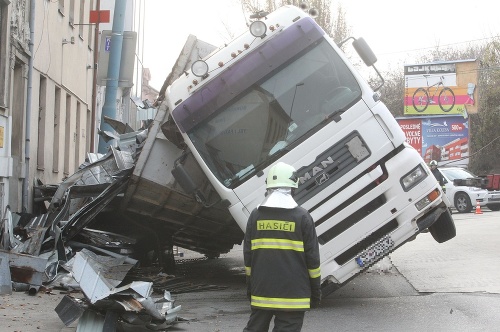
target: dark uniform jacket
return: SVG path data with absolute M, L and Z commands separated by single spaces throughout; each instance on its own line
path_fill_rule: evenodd
M 436 179 L 442 187 L 443 186 L 445 185 L 444 181 L 445 182 L 444 178 L 440 171 L 436 168 L 435 169 L 431 169 L 431 171 Z
M 281 310 L 309 310 L 311 300 L 319 302 L 321 295 L 320 284 L 321 280 L 319 247 L 314 223 L 309 213 L 301 207 L 290 209 L 260 207 L 252 212 L 248 220 L 244 242 L 244 260 L 250 294 L 251 306 L 258 309 Z

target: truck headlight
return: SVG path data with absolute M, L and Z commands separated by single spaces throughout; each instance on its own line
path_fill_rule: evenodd
M 197 60 L 192 64 L 191 69 L 194 75 L 198 77 L 203 77 L 208 74 L 208 69 L 209 69 L 208 65 L 205 61 L 201 60 Z
M 249 29 L 251 34 L 255 37 L 261 37 L 261 38 L 265 37 L 266 31 L 267 31 L 267 27 L 265 23 L 262 21 L 255 21 L 250 25 Z
M 418 165 L 418 166 L 408 173 L 401 178 L 400 181 L 402 187 L 405 192 L 409 191 L 412 188 L 418 184 L 424 179 L 427 177 L 427 173 L 426 173 L 421 165 Z

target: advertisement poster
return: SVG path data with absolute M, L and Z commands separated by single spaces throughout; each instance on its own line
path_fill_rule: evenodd
M 477 89 L 478 66 L 476 60 L 463 60 L 459 61 L 446 61 L 422 64 L 408 65 L 404 65 L 405 80 L 404 115 L 450 115 L 454 114 L 463 116 L 477 112 L 477 98 L 478 94 Z
M 431 160 L 436 160 L 440 166 L 449 165 L 467 167 L 469 159 L 469 126 L 468 119 L 461 116 L 440 116 L 418 117 L 408 117 L 396 118 L 406 137 L 407 143 L 416 149 L 428 164 Z

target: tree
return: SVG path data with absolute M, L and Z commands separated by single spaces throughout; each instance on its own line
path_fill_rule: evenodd
M 318 15 L 315 19 L 316 21 L 331 38 L 337 43 L 347 38 L 351 32 L 345 17 L 345 12 L 340 4 L 336 10 L 335 20 L 332 19 L 332 0 L 312 0 L 307 2 L 310 8 L 314 8 L 318 10 Z M 298 7 L 305 1 L 291 0 L 239 0 L 247 18 L 252 13 L 263 11 L 271 12 L 284 5 L 290 4 Z
M 384 77 L 385 83 L 380 90 L 381 95 L 381 99 L 386 105 L 391 113 L 396 117 L 403 116 L 404 108 L 404 100 L 403 98 L 405 90 L 404 74 L 403 71 L 392 71 L 385 74 Z M 377 84 L 378 78 L 370 79 L 370 85 L 373 86 Z
M 499 128 L 500 120 L 500 39 L 496 38 L 482 47 L 479 54 L 480 67 L 478 87 L 479 95 L 479 105 L 480 109 L 477 114 L 471 115 L 470 119 L 471 139 L 471 151 L 472 155 L 470 167 L 475 173 L 479 174 L 500 173 L 500 132 Z

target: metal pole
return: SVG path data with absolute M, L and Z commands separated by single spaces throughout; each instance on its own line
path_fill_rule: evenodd
M 95 25 L 94 40 L 94 48 L 93 61 L 94 65 L 93 72 L 92 102 L 91 136 L 90 145 L 90 152 L 95 153 L 95 135 L 97 107 L 97 86 L 98 60 L 99 34 L 100 12 L 100 0 L 96 0 L 96 10 L 98 13 L 98 19 Z
M 100 127 L 101 131 L 108 131 L 113 132 L 113 128 L 108 124 L 104 122 L 104 115 L 112 119 L 116 119 L 116 111 L 117 107 L 116 98 L 118 87 L 121 59 L 123 41 L 124 27 L 124 22 L 127 0 L 116 0 L 114 10 L 112 32 L 110 43 L 110 51 L 105 98 L 105 100 L 101 116 L 101 123 Z M 110 143 L 104 141 L 102 137 L 100 137 L 98 151 L 100 153 L 106 153 L 110 145 Z

